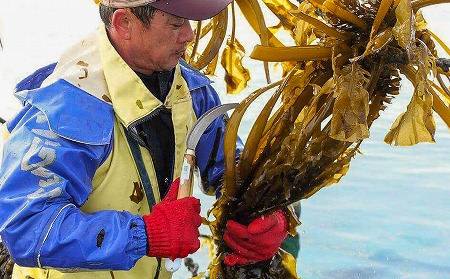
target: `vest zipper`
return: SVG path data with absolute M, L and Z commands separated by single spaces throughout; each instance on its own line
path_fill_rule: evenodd
M 144 117 L 135 121 L 130 124 L 128 130 L 132 138 L 136 140 L 139 144 L 148 150 L 153 161 L 155 156 L 152 156 L 151 148 L 147 147 L 146 143 L 139 136 L 136 131 L 136 127 L 141 124 L 152 119 L 157 115 L 163 110 L 168 109 L 164 105 L 160 105 L 160 106 L 154 109 L 151 113 Z M 175 150 L 173 150 L 172 163 L 170 174 L 168 178 L 169 180 L 169 184 L 166 188 L 165 192 L 160 194 L 161 199 L 167 194 L 170 188 L 170 183 L 173 179 L 174 168 L 175 164 Z M 170 139 L 167 139 L 171 142 L 175 142 L 175 132 L 173 129 L 173 133 Z M 157 164 L 161 165 L 160 162 L 153 162 L 153 165 Z M 159 181 L 157 177 L 158 187 L 160 189 Z M 175 149 L 175 145 L 171 148 Z M 157 176 L 158 178 L 158 173 Z
M 143 123 L 155 117 L 161 110 L 165 109 L 165 107 L 164 105 L 160 105 L 160 106 L 154 109 L 151 113 L 146 116 L 131 123 L 128 128 L 127 128 L 131 135 L 133 139 L 135 139 L 141 146 L 146 147 L 145 143 L 139 136 L 136 132 L 136 131 L 135 127 L 138 125 Z

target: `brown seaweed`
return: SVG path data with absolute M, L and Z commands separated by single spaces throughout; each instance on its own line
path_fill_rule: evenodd
M 261 0 L 277 16 L 280 22 L 276 27 L 268 28 L 256 0 L 235 0 L 254 32 L 261 34 L 261 45 L 256 45 L 250 57 L 257 60 L 283 63 L 284 76 L 282 80 L 259 89 L 248 96 L 230 117 L 225 135 L 225 164 L 226 168 L 221 198 L 216 201 L 211 211 L 216 219 L 209 223 L 217 248 L 217 254 L 209 268 L 211 278 L 289 278 L 281 272 L 270 272 L 270 266 L 277 266 L 277 256 L 267 262 L 241 267 L 232 268 L 222 265 L 224 254 L 231 252 L 222 239 L 227 220 L 236 220 L 243 223 L 248 223 L 259 216 L 284 208 L 295 202 L 309 197 L 324 187 L 337 183 L 346 173 L 362 141 L 370 136 L 370 127 L 398 93 L 403 76 L 410 80 L 414 87 L 413 97 L 405 112 L 398 117 L 385 139 L 387 143 L 397 145 L 412 145 L 421 142 L 433 142 L 435 127 L 433 116 L 436 112 L 450 128 L 450 94 L 446 84 L 449 74 L 449 60 L 438 56 L 435 47 L 438 43 L 450 56 L 450 49 L 434 34 L 428 29 L 419 9 L 426 6 L 449 1 L 381 0 L 377 1 L 351 0 L 309 0 L 297 5 L 287 0 Z M 273 87 L 277 88 L 255 121 L 237 165 L 234 156 L 238 128 L 247 109 L 257 97 Z M 280 28 L 288 29 L 296 44 L 287 47 L 273 33 Z M 292 268 L 293 263 L 283 263 L 284 268 Z M 281 107 L 275 107 L 276 101 L 281 101 Z M 292 222 L 291 232 L 298 223 Z
M 14 262 L 5 246 L 4 246 L 2 242 L 0 242 L 0 278 L 3 279 L 11 279 L 12 277 L 12 273 Z

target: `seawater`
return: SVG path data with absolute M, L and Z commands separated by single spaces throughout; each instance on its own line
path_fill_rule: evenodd
M 436 143 L 423 143 L 408 147 L 391 146 L 382 141 L 399 114 L 405 111 L 413 92 L 412 86 L 404 77 L 400 93 L 374 123 L 370 130 L 370 137 L 364 141 L 360 148 L 361 153 L 352 160 L 349 171 L 338 184 L 323 189 L 308 199 L 302 201 L 301 226 L 297 227 L 301 240 L 301 250 L 297 265 L 298 275 L 303 278 L 343 278 L 450 278 L 450 225 L 448 221 L 450 214 L 450 137 L 448 128 L 435 112 L 434 116 L 437 127 L 435 137 Z M 439 5 L 424 9 L 425 19 L 430 23 L 429 28 L 450 44 L 450 37 L 444 35 L 449 22 L 445 19 L 450 11 L 450 5 Z M 266 92 L 249 109 L 239 131 L 241 137 L 245 140 L 256 117 L 271 94 Z M 250 92 L 266 84 L 261 62 L 245 60 L 253 75 L 248 91 Z M 224 87 L 218 76 L 216 85 L 224 102 L 240 101 L 244 96 L 232 96 L 224 94 Z M 205 269 L 206 248 L 204 246 L 194 258 Z M 174 273 L 174 278 L 186 278 L 189 273 Z M 202 199 L 202 205 L 210 204 L 210 200 Z M 238 39 L 246 40 L 238 35 Z
M 360 148 L 361 153 L 352 160 L 349 171 L 338 184 L 323 189 L 308 199 L 302 201 L 301 225 L 298 229 L 301 241 L 301 250 L 297 265 L 298 276 L 305 278 L 450 278 L 450 225 L 448 221 L 450 209 L 449 201 L 450 193 L 450 138 L 448 129 L 441 119 L 435 114 L 437 128 L 435 137 L 436 143 L 423 143 L 409 147 L 397 147 L 386 144 L 383 139 L 398 115 L 405 111 L 414 90 L 409 82 L 403 81 L 400 94 L 375 122 L 370 130 L 370 137 L 364 141 Z M 255 118 L 271 93 L 249 108 L 248 118 Z M 244 119 L 241 128 L 241 137 L 245 139 L 252 125 L 252 119 Z M 205 258 L 207 250 L 204 246 L 193 258 L 206 268 Z M 202 206 L 211 204 L 214 200 L 202 198 Z M 222 95 L 223 100 L 232 101 L 237 97 Z M 187 274 L 175 274 L 174 278 L 186 278 Z

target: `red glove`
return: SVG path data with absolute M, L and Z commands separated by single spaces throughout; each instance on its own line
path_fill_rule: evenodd
M 234 252 L 225 256 L 224 263 L 229 266 L 233 266 L 237 264 L 242 265 L 266 260 L 274 256 L 277 252 L 281 244 L 288 234 L 287 229 L 288 222 L 285 213 L 280 210 L 278 210 L 267 216 L 258 218 L 253 221 L 247 226 L 241 224 L 231 220 L 227 222 L 226 226 L 227 230 L 224 235 L 224 240 Z
M 198 250 L 200 246 L 199 236 L 199 232 L 198 228 L 202 222 L 200 215 L 200 201 L 193 197 L 184 198 L 176 200 L 179 186 L 179 178 L 172 183 L 169 191 L 166 196 L 161 202 L 154 206 L 150 214 L 142 216 L 146 226 L 146 230 L 148 238 L 148 256 L 155 257 L 160 257 L 173 259 L 178 258 L 183 258 Z

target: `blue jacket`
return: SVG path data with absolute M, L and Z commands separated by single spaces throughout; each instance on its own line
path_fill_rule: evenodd
M 18 84 L 16 95 L 24 104 L 23 109 L 6 125 L 10 135 L 4 143 L 3 157 L 0 174 L 0 235 L 15 261 L 22 267 L 49 267 L 64 270 L 92 269 L 111 270 L 130 270 L 146 252 L 146 237 L 144 224 L 140 212 L 130 212 L 125 209 L 107 209 L 89 212 L 80 209 L 88 202 L 95 187 L 93 180 L 99 175 L 99 168 L 111 160 L 119 125 L 113 106 L 87 93 L 63 79 L 41 88 L 42 82 L 54 71 L 55 63 L 37 71 Z M 225 121 L 221 117 L 210 126 L 200 140 L 196 152 L 198 165 L 207 187 L 219 185 L 223 170 L 223 136 Z M 220 102 L 217 94 L 211 86 L 209 79 L 183 63 L 180 67 L 181 73 L 188 86 L 192 100 L 191 104 L 197 118 Z M 147 201 L 157 203 L 161 198 L 156 192 L 150 198 L 146 188 Z M 239 140 L 237 154 L 242 151 L 242 144 Z M 141 181 L 145 180 L 145 174 L 139 173 Z M 109 174 L 114 173 L 114 169 L 108 169 Z

